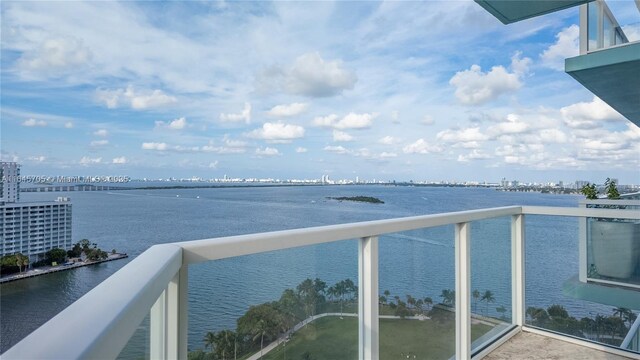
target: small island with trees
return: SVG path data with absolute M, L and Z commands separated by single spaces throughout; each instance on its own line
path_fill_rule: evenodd
M 101 249 L 94 243 L 87 239 L 83 239 L 73 245 L 72 249 L 67 251 L 59 248 L 53 248 L 46 252 L 43 259 L 36 262 L 30 263 L 28 256 L 18 253 L 11 255 L 7 255 L 0 258 L 0 283 L 4 283 L 46 274 L 109 261 L 116 260 L 128 257 L 126 253 L 119 253 L 114 249 L 109 253 Z
M 375 197 L 365 196 L 358 196 L 348 197 L 344 196 L 346 197 L 325 197 L 330 200 L 347 201 L 362 202 L 378 204 L 384 204 L 384 201 L 381 200 Z

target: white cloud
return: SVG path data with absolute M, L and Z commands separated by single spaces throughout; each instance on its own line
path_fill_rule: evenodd
M 556 43 L 550 46 L 539 55 L 544 65 L 552 69 L 560 71 L 564 71 L 564 59 L 579 55 L 579 27 L 574 24 L 569 27 L 565 28 L 556 35 Z
M 96 158 L 92 158 L 85 156 L 81 158 L 79 163 L 82 165 L 85 165 L 98 164 L 102 162 L 102 158 L 100 157 Z
M 397 144 L 400 140 L 391 136 L 386 136 L 378 140 L 378 143 L 385 145 L 392 145 Z
M 70 121 L 69 121 L 65 123 L 64 126 L 65 128 L 70 129 L 74 127 L 74 123 Z
M 475 148 L 479 147 L 481 142 L 489 139 L 489 136 L 484 133 L 479 127 L 470 127 L 472 128 L 454 129 L 449 129 L 441 131 L 436 135 L 436 139 L 448 143 L 453 144 L 453 146 L 467 148 Z
M 100 147 L 105 146 L 109 144 L 109 141 L 104 139 L 102 140 L 97 140 L 91 141 L 90 146 L 93 147 Z
M 99 89 L 96 90 L 96 98 L 98 102 L 102 103 L 110 109 L 114 109 L 123 106 L 127 106 L 135 110 L 142 110 L 163 107 L 177 103 L 177 98 L 166 94 L 161 90 L 144 90 L 140 91 L 135 89 L 131 84 L 125 89 L 117 89 L 113 90 Z
M 565 133 L 557 129 L 549 128 L 551 129 L 542 129 L 539 134 L 540 136 L 541 141 L 548 143 L 566 143 L 567 141 L 567 137 Z
M 396 153 L 390 152 L 382 152 L 379 156 L 379 158 L 385 159 L 386 158 L 394 158 L 398 156 Z
M 115 164 L 124 164 L 128 163 L 128 159 L 124 156 L 120 156 L 122 157 L 117 157 L 112 159 L 112 163 Z
M 297 147 L 295 150 L 296 153 L 304 153 L 308 152 L 308 149 L 303 147 Z
M 506 121 L 497 124 L 489 127 L 487 131 L 490 135 L 494 137 L 498 137 L 504 135 L 525 133 L 530 129 L 530 125 L 525 122 L 519 120 L 519 116 L 515 114 L 508 114 Z
M 27 161 L 29 161 L 41 163 L 45 161 L 46 159 L 46 157 L 41 155 L 39 156 L 31 156 L 26 158 Z
M 17 66 L 24 71 L 37 73 L 42 72 L 49 74 L 69 70 L 77 70 L 78 67 L 86 64 L 91 61 L 92 56 L 91 52 L 79 39 L 68 37 L 66 38 L 50 38 L 43 41 L 38 47 L 23 53 L 17 62 Z
M 289 117 L 298 115 L 306 111 L 309 105 L 305 103 L 293 103 L 289 104 L 277 105 L 267 112 L 267 115 L 274 117 Z
M 262 128 L 256 129 L 246 134 L 250 138 L 266 140 L 272 142 L 276 142 L 285 143 L 290 142 L 295 139 L 304 137 L 305 130 L 302 126 L 280 123 L 270 123 L 268 122 L 263 124 Z
M 277 148 L 265 147 L 264 149 L 258 148 L 256 149 L 255 154 L 259 156 L 259 157 L 268 156 L 266 157 L 274 156 L 278 156 L 282 155 Z
M 150 150 L 163 151 L 168 150 L 168 146 L 166 143 L 152 142 L 146 142 L 142 144 L 141 148 L 144 150 Z
M 435 121 L 432 116 L 428 115 L 425 115 L 420 122 L 423 125 L 434 125 L 435 123 Z
M 99 129 L 94 132 L 93 135 L 101 137 L 107 137 L 109 134 L 107 130 L 105 129 Z
M 213 169 L 217 169 L 218 167 L 219 162 L 217 160 L 213 162 L 211 162 L 209 163 L 208 168 Z
M 625 121 L 625 118 L 598 97 L 595 96 L 591 102 L 581 102 L 564 107 L 560 109 L 564 122 L 568 127 L 576 129 L 592 129 L 601 126 L 600 122 L 607 121 Z
M 364 113 L 360 114 L 354 113 L 349 113 L 344 117 L 333 125 L 334 128 L 339 129 L 363 129 L 371 127 L 372 121 L 378 115 L 375 113 L 372 114 L 368 113 Z
M 458 72 L 448 82 L 456 88 L 455 95 L 460 102 L 465 105 L 477 105 L 486 103 L 497 98 L 502 95 L 519 89 L 522 85 L 520 77 L 528 71 L 528 67 L 531 61 L 529 58 L 520 59 L 520 54 L 518 51 L 512 58 L 512 72 L 511 73 L 502 66 L 495 66 L 488 72 L 482 72 L 480 65 L 472 65 L 470 69 Z
M 274 66 L 263 72 L 258 78 L 258 86 L 264 91 L 268 91 L 274 88 L 290 94 L 312 97 L 327 97 L 337 95 L 345 90 L 352 89 L 357 81 L 356 75 L 343 67 L 342 61 L 338 60 L 330 61 L 324 61 L 318 52 L 313 52 L 298 56 L 291 67 L 285 68 Z
M 245 101 L 243 110 L 239 113 L 227 113 L 229 114 L 220 113 L 219 119 L 224 122 L 244 122 L 247 124 L 249 124 L 251 120 L 251 104 Z
M 338 142 L 346 142 L 353 141 L 354 137 L 349 134 L 348 133 L 337 130 L 333 130 L 333 141 Z
M 324 127 L 332 127 L 338 118 L 338 115 L 332 114 L 323 117 L 321 116 L 314 118 L 313 123 L 315 126 Z
M 32 118 L 29 118 L 31 119 L 25 120 L 22 124 L 22 126 L 29 127 L 45 127 L 47 126 L 47 122 L 43 120 L 36 120 Z
M 169 122 L 160 121 L 156 121 L 154 126 L 158 129 L 162 129 L 164 128 L 172 130 L 180 130 L 184 129 L 187 125 L 187 122 L 185 117 L 180 117 L 182 118 L 175 119 Z
M 378 113 L 362 113 L 360 114 L 351 112 L 339 120 L 337 115 L 333 114 L 323 117 L 316 117 L 313 121 L 316 126 L 329 127 L 340 130 L 349 129 L 365 129 L 371 127 L 373 119 L 377 117 Z
M 403 148 L 403 152 L 406 154 L 425 154 L 441 152 L 443 149 L 436 145 L 432 145 L 428 144 L 425 140 L 421 138 L 415 142 L 404 147 Z
M 457 161 L 462 162 L 468 162 L 472 160 L 482 160 L 491 158 L 492 157 L 488 154 L 485 153 L 481 150 L 475 149 L 470 153 L 465 155 L 461 154 L 458 156 Z
M 323 149 L 326 151 L 335 153 L 340 154 L 347 154 L 351 152 L 342 146 L 327 146 Z

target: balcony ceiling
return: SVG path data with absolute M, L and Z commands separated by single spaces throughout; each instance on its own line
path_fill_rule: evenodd
M 565 59 L 565 71 L 593 93 L 635 124 L 640 127 L 640 70 L 640 41 L 622 46 L 607 49 L 571 58 Z
M 594 0 L 474 0 L 481 6 L 504 24 L 508 24 L 522 20 L 554 12 L 579 5 L 587 3 Z

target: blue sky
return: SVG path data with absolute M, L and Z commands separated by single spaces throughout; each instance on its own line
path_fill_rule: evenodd
M 606 176 L 618 177 L 622 183 L 640 183 L 640 129 L 600 101 L 563 71 L 563 59 L 577 54 L 578 8 L 504 26 L 472 1 L 375 2 L 51 2 L 2 2 L 2 74 L 1 114 L 2 159 L 22 162 L 24 174 L 63 175 L 128 175 L 134 177 L 245 177 L 320 178 L 324 173 L 336 178 L 499 181 L 502 177 L 532 181 L 585 180 L 601 182 Z M 640 20 L 633 1 L 618 1 L 611 5 L 622 24 L 636 24 L 627 28 L 630 37 L 637 37 Z

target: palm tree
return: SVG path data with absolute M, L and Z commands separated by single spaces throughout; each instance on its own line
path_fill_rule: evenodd
M 488 314 L 489 303 L 495 302 L 495 298 L 493 294 L 490 290 L 486 290 L 484 294 L 482 295 L 481 300 L 486 302 L 486 309 L 485 316 L 489 315 Z
M 253 330 L 253 336 L 252 340 L 255 341 L 259 338 L 260 338 L 260 358 L 262 358 L 263 354 L 263 346 L 264 336 L 269 332 L 269 328 L 267 324 L 264 320 L 260 319 L 262 320 L 257 321 Z
M 427 304 L 429 308 L 428 310 L 430 310 L 432 305 L 433 305 L 433 301 L 431 297 L 425 297 L 424 300 L 424 304 Z
M 214 351 L 214 347 L 216 342 L 216 336 L 215 332 L 212 332 L 210 331 L 206 333 L 203 341 L 205 342 L 205 349 L 208 347 L 210 347 L 212 352 Z
M 233 349 L 235 344 L 234 345 L 235 332 L 228 330 L 222 330 L 216 334 L 215 343 L 216 341 L 216 352 L 219 358 L 223 360 L 227 360 L 227 353 L 231 353 Z
M 474 312 L 477 312 L 477 302 L 480 297 L 480 293 L 477 289 L 472 292 L 472 296 L 474 300 L 474 304 L 473 302 L 474 308 Z

